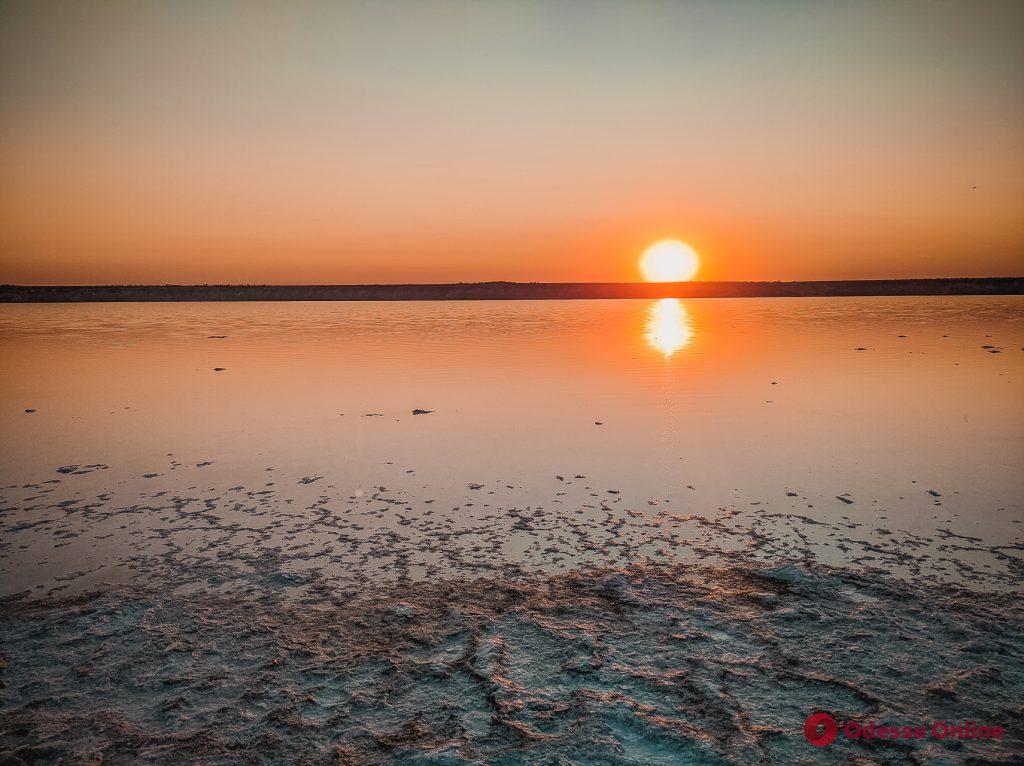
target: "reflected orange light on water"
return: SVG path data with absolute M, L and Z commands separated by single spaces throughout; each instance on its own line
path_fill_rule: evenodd
M 689 312 L 683 302 L 675 298 L 663 298 L 653 303 L 648 311 L 645 338 L 649 345 L 669 358 L 676 352 L 688 346 L 692 340 L 694 333 Z

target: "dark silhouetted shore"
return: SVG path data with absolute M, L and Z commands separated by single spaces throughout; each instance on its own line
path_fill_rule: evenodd
M 305 285 L 204 285 L 0 286 L 0 302 L 15 303 L 44 302 L 252 301 L 519 300 L 698 298 L 886 296 L 1024 294 L 1024 277 L 983 278 L 759 282 L 607 283 L 476 282 L 444 284 Z

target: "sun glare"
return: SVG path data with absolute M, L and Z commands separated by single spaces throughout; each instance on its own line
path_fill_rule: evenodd
M 640 258 L 639 267 L 645 280 L 649 282 L 678 282 L 691 280 L 696 274 L 699 268 L 699 257 L 694 249 L 682 241 L 670 239 L 666 239 L 653 244 L 646 249 Z
M 645 337 L 649 345 L 663 354 L 666 358 L 670 357 L 677 351 L 688 346 L 693 336 L 693 331 L 687 307 L 679 300 L 674 298 L 665 298 L 657 301 L 649 308 Z

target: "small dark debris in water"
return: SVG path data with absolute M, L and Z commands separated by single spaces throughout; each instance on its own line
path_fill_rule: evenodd
M 616 495 L 620 494 L 620 490 L 606 490 L 607 493 L 610 494 Z
M 904 339 L 908 336 L 904 335 L 897 335 L 897 337 L 901 339 Z
M 93 471 L 103 470 L 109 467 L 105 464 L 95 464 L 83 465 L 71 464 L 73 465 L 62 466 L 56 469 L 57 472 L 61 474 L 75 474 L 77 475 L 89 473 Z
M 195 467 L 200 468 L 206 467 L 213 464 L 216 461 L 202 461 L 204 462 L 197 463 Z
M 857 351 L 864 351 L 869 350 L 865 347 L 858 347 L 853 350 Z
M 795 492 L 787 491 L 786 494 L 787 496 L 792 497 L 797 497 L 797 493 Z
M 212 369 L 216 372 L 225 371 L 226 369 L 227 368 L 220 367 L 216 367 Z
M 467 485 L 469 489 L 474 490 L 478 490 L 482 488 L 483 484 L 471 483 Z
M 301 478 L 298 483 L 307 485 L 316 482 L 324 477 L 320 475 L 315 475 Z
M 599 426 L 603 425 L 603 422 L 599 421 L 595 421 L 594 424 Z
M 412 410 L 412 414 L 415 415 L 429 414 L 435 411 L 431 410 L 417 408 L 417 409 Z
M 145 473 L 147 474 L 143 474 L 143 477 L 148 479 L 157 477 L 160 474 L 156 473 Z
M 381 413 L 377 413 L 373 412 L 375 413 L 367 413 L 362 416 L 364 417 L 381 417 L 382 415 Z
M 941 497 L 941 493 L 938 492 L 930 489 L 931 490 L 927 490 L 927 493 L 935 497 Z
M 854 502 L 853 500 L 845 496 L 841 495 L 840 496 L 836 496 L 836 498 L 846 504 L 853 504 Z
M 36 409 L 28 408 L 23 411 L 26 413 L 35 413 L 36 411 Z
M 211 335 L 207 337 L 209 338 L 207 339 L 224 339 L 228 337 L 229 336 L 223 335 Z

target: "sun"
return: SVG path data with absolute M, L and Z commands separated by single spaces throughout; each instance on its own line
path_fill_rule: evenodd
M 643 253 L 639 261 L 639 268 L 645 280 L 649 282 L 679 282 L 692 280 L 699 268 L 699 257 L 694 249 L 682 241 L 671 239 L 665 239 L 650 245 Z

